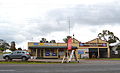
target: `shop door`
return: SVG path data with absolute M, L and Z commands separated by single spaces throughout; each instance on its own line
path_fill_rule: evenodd
M 40 52 L 42 59 L 43 57 L 43 49 L 42 48 Z
M 38 52 L 37 57 L 40 57 L 40 49 L 38 49 L 37 54 Z
M 100 51 L 100 58 L 107 58 L 107 48 L 101 48 L 99 49 Z
M 98 54 L 98 48 L 89 48 L 89 58 L 97 58 Z

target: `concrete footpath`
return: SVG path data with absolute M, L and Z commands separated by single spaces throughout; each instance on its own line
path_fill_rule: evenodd
M 81 64 L 107 64 L 105 63 L 110 64 L 111 63 L 120 64 L 120 60 L 111 60 L 107 59 L 101 60 L 103 59 L 99 60 L 101 59 L 98 60 L 98 59 L 93 60 L 95 59 L 91 60 L 93 59 L 80 59 L 79 62 Z M 62 59 L 29 59 L 28 62 L 38 62 L 51 63 L 62 63 Z M 17 61 L 18 62 L 22 60 L 20 59 L 14 59 L 11 61 Z M 2 62 L 6 61 L 4 59 L 0 59 L 1 63 Z M 72 62 L 75 62 L 73 59 Z M 76 63 L 78 63 L 77 61 Z
M 96 59 L 95 60 L 93 59 L 94 60 L 86 59 L 81 59 L 80 58 L 79 63 L 120 63 L 120 60 L 115 60 L 103 59 L 98 59 L 100 60 Z M 62 61 L 62 59 L 31 59 L 27 61 L 40 62 L 56 62 L 61 63 Z M 73 62 L 75 62 L 75 60 L 70 61 Z M 77 63 L 77 62 L 76 61 L 76 63 Z
M 98 59 L 94 60 L 91 60 L 87 59 L 89 60 L 84 59 L 80 59 L 79 62 L 81 64 L 120 64 L 120 60 L 110 60 L 108 59 L 104 60 L 100 59 L 102 60 L 96 60 Z M 31 59 L 28 61 L 35 62 L 40 62 L 53 63 L 62 63 L 62 59 Z M 79 63 L 74 60 L 70 61 L 72 62 Z
M 62 62 L 62 59 L 30 59 L 27 61 L 39 62 Z

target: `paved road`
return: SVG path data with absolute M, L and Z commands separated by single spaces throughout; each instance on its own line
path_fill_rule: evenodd
M 114 63 L 116 64 L 111 63 L 107 64 L 108 63 L 102 64 L 104 63 L 100 64 L 101 63 L 95 64 L 83 64 L 80 63 L 76 64 L 0 64 L 0 73 L 120 73 L 120 63 Z

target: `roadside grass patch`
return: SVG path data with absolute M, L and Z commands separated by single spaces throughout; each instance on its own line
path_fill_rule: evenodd
M 7 54 L 11 53 L 9 52 L 4 52 L 6 53 L 0 52 L 0 55 Z
M 58 64 L 60 62 L 27 62 L 17 61 L 18 62 L 14 61 L 6 62 L 8 61 L 1 61 L 0 64 Z
M 26 62 L 22 61 L 8 61 L 10 62 L 6 61 L 1 61 L 0 64 L 77 64 L 78 62 L 73 62 L 68 63 L 64 62 L 65 63 L 57 62 L 53 62 L 41 61 L 37 62 L 31 61 L 24 61 Z M 80 63 L 81 63 L 83 62 L 79 62 Z
M 91 58 L 89 59 L 82 59 L 85 60 L 120 60 L 120 58 Z
M 0 56 L 1 55 L 4 53 L 0 52 Z
M 109 58 L 107 59 L 114 60 L 120 60 L 120 58 Z

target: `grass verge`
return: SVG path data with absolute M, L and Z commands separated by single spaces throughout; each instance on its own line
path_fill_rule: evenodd
M 91 58 L 89 59 L 82 59 L 85 60 L 120 60 L 120 58 Z
M 26 62 L 18 61 L 20 62 L 13 61 L 9 62 L 5 61 L 1 61 L 0 64 L 58 64 L 58 62 Z
M 37 62 L 29 61 L 25 62 L 21 61 L 11 61 L 9 62 L 5 61 L 1 61 L 0 64 L 66 64 L 68 63 L 55 62 L 44 62 L 46 61 L 41 62 Z M 71 62 L 68 64 L 77 64 L 79 62 Z
M 6 53 L 0 52 L 0 55 L 7 54 L 11 53 L 9 52 L 4 52 Z

